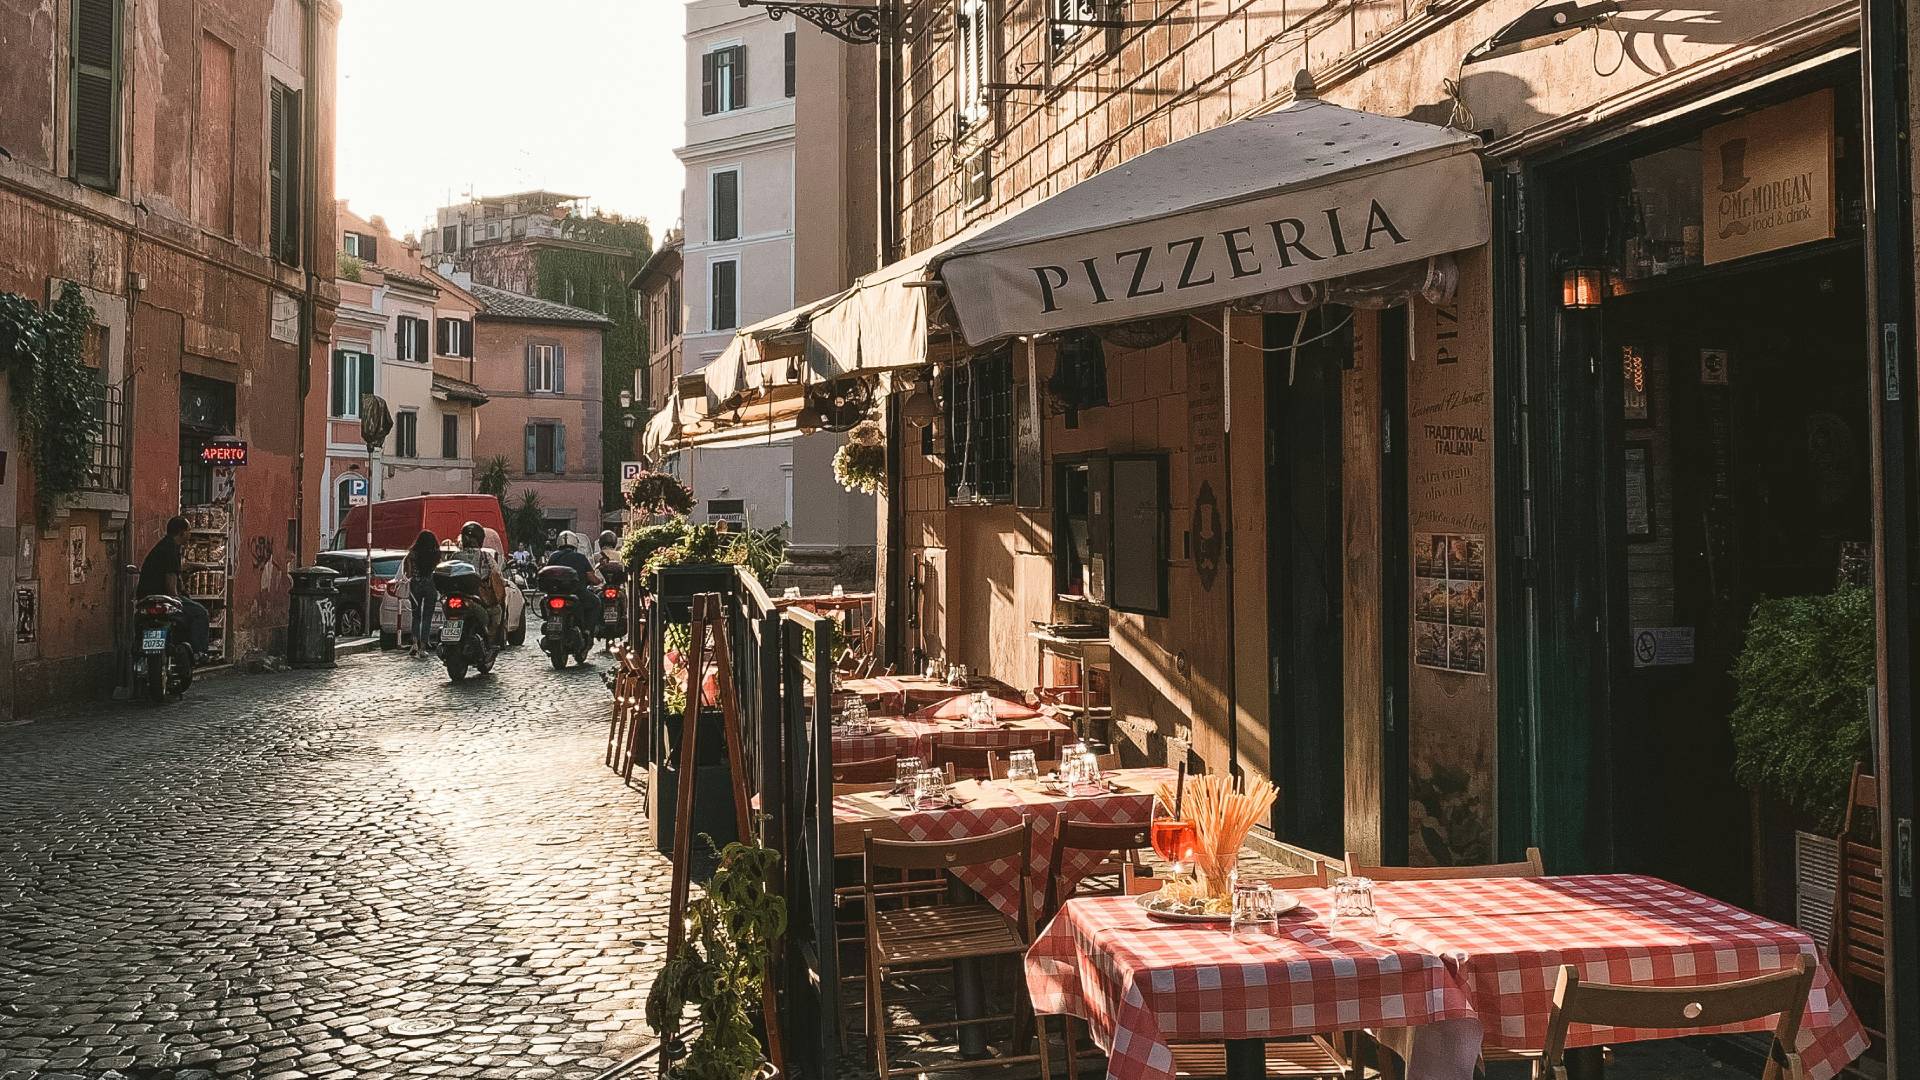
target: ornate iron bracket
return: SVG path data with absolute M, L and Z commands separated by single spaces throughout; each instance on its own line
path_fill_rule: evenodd
M 851 44 L 876 44 L 882 39 L 890 28 L 888 11 L 879 6 L 791 0 L 739 0 L 741 7 L 762 7 L 771 19 L 778 21 L 790 12 L 817 26 L 824 31 Z

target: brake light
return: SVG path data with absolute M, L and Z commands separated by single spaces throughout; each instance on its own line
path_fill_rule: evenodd
M 169 610 L 165 605 L 148 605 L 141 609 L 143 614 L 150 616 L 163 617 L 169 615 Z
M 603 592 L 604 599 L 613 600 L 619 598 L 619 589 L 615 587 L 606 587 Z
M 447 610 L 456 611 L 463 609 L 465 605 L 465 599 L 456 595 L 449 597 L 446 601 Z
M 567 604 L 566 598 L 559 596 L 555 596 L 547 599 L 547 605 L 550 610 L 557 611 L 563 610 Z

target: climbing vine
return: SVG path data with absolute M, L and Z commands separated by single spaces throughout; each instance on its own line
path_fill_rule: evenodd
M 85 487 L 102 421 L 97 410 L 100 390 L 97 374 L 86 365 L 87 340 L 94 324 L 93 310 L 75 285 L 66 283 L 49 311 L 22 296 L 0 292 L 0 363 L 10 378 L 11 400 L 19 430 L 19 441 L 33 469 L 37 509 L 43 518 L 64 497 Z

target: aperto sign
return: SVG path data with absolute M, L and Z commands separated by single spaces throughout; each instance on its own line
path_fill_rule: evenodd
M 203 464 L 220 467 L 246 466 L 248 458 L 248 445 L 245 441 L 235 440 L 223 440 L 204 444 L 200 452 L 200 459 Z

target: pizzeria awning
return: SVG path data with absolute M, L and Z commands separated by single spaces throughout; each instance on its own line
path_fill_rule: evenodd
M 1489 216 L 1476 137 L 1450 128 L 1343 108 L 1304 97 L 1276 112 L 1220 126 L 1138 156 L 957 242 L 931 259 L 966 342 L 976 346 L 1006 337 L 1125 322 L 1256 297 L 1297 286 L 1424 260 L 1484 244 L 1489 237 Z

